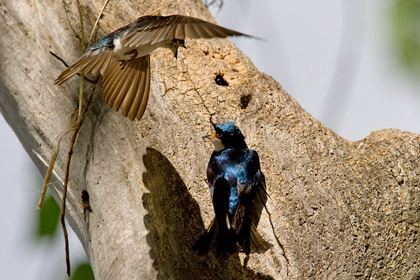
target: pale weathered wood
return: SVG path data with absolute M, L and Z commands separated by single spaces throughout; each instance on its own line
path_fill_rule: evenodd
M 78 138 L 70 172 L 71 176 L 67 218 L 82 242 L 90 259 L 97 279 L 301 279 L 305 278 L 332 279 L 368 278 L 415 279 L 419 276 L 419 245 L 420 198 L 419 189 L 420 135 L 394 130 L 374 132 L 362 141 L 351 142 L 338 136 L 308 114 L 270 77 L 259 72 L 245 56 L 228 40 L 186 40 L 188 49 L 181 49 L 176 61 L 168 50 L 159 50 L 152 55 L 152 81 L 149 105 L 142 120 L 133 122 L 108 108 L 101 98 L 97 97 Z M 70 63 L 81 54 L 79 24 L 76 4 L 68 1 L 4 1 L 0 5 L 0 109 L 40 171 L 44 174 L 53 146 L 53 140 L 68 127 L 70 116 L 77 107 L 78 77 L 61 86 L 54 86 L 53 81 L 65 67 L 48 53 L 53 51 Z M 250 147 L 259 152 L 270 198 L 267 203 L 272 223 L 264 210 L 258 229 L 275 247 L 261 255 L 251 255 L 246 269 L 241 264 L 242 255 L 226 259 L 213 255 L 198 257 L 190 248 L 214 215 L 205 180 L 205 169 L 212 147 L 200 137 L 212 131 L 208 121 L 211 112 L 215 121 L 237 121 Z M 180 13 L 211 20 L 210 14 L 199 0 L 190 1 L 150 0 L 146 1 L 110 1 L 100 22 L 99 35 L 103 35 L 143 15 L 158 11 L 165 15 Z M 102 5 L 102 1 L 81 1 L 84 13 L 87 39 Z M 63 143 L 52 181 L 62 181 L 69 135 Z M 81 203 L 81 190 L 89 191 L 92 213 L 84 212 Z M 220 73 L 230 86 L 216 86 L 215 76 Z M 252 99 L 247 107 L 241 106 L 241 95 L 250 95 Z M 51 189 L 58 200 L 62 185 L 57 182 Z

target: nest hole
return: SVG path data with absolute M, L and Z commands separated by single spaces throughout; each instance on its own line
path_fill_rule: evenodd
M 252 95 L 250 94 L 243 94 L 245 95 L 241 95 L 240 100 L 240 105 L 241 109 L 245 109 L 247 108 L 249 104 L 252 99 Z
M 221 73 L 220 73 L 216 75 L 215 80 L 216 84 L 220 86 L 227 86 L 229 85 L 227 81 L 226 81 Z
M 92 212 L 92 210 L 90 206 L 90 203 L 89 194 L 86 190 L 82 190 L 82 194 L 81 196 L 82 200 L 82 204 L 85 210 L 90 211 L 88 212 Z

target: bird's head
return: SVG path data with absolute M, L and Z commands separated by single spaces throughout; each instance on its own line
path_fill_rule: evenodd
M 215 124 L 210 120 L 212 124 L 215 131 L 210 135 L 203 137 L 211 140 L 214 146 L 214 151 L 219 151 L 223 150 L 227 148 L 245 148 L 247 147 L 245 142 L 244 137 L 238 127 L 236 127 L 234 122 L 227 122 L 219 124 Z
M 181 39 L 173 39 L 169 44 L 169 48 L 173 53 L 175 57 L 176 58 L 177 58 L 178 50 L 179 47 L 182 47 L 186 49 L 185 42 L 185 40 Z

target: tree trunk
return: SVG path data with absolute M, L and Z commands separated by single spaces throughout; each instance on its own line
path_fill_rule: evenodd
M 354 142 L 341 138 L 307 113 L 270 77 L 260 72 L 228 39 L 186 40 L 187 49 L 180 49 L 177 61 L 168 50 L 159 49 L 151 55 L 152 78 L 149 104 L 142 120 L 133 122 L 109 108 L 97 93 L 76 143 L 70 171 L 67 219 L 83 244 L 92 265 L 96 279 L 333 279 L 368 278 L 415 279 L 419 276 L 420 185 L 419 181 L 420 135 L 391 129 L 375 132 L 362 141 Z M 46 166 L 55 144 L 54 139 L 68 128 L 71 115 L 77 109 L 79 78 L 73 78 L 62 86 L 54 86 L 54 80 L 64 69 L 63 64 L 49 54 L 51 50 L 70 63 L 81 55 L 79 17 L 75 1 L 19 1 L 3 0 L 0 4 L 1 23 L 0 44 L 0 110 L 43 175 L 46 171 Z M 190 249 L 214 215 L 205 178 L 205 169 L 213 147 L 201 138 L 212 131 L 208 120 L 212 113 L 216 122 L 235 121 L 244 134 L 248 145 L 259 153 L 269 196 L 266 207 L 272 216 L 263 211 L 257 230 L 275 246 L 263 254 L 251 254 L 246 267 L 242 265 L 244 256 L 218 257 L 212 252 L 205 256 L 199 256 Z M 100 21 L 99 37 L 145 14 L 183 14 L 211 20 L 210 14 L 199 0 L 139 0 L 135 1 L 110 1 Z M 69 134 L 62 143 L 50 189 L 60 202 L 69 138 Z M 81 0 L 87 39 L 104 2 Z M 81 197 L 83 189 L 89 193 L 92 212 L 84 210 Z M 221 75 L 229 86 L 219 86 L 215 81 L 216 75 Z

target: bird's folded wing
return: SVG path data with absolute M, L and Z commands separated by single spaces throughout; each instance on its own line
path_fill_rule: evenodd
M 154 20 L 147 21 L 147 24 L 143 24 L 126 32 L 122 37 L 122 43 L 131 47 L 138 47 L 145 44 L 154 44 L 166 40 L 191 38 L 195 39 L 198 38 L 216 38 L 214 37 L 224 38 L 228 36 L 243 36 L 252 37 L 250 36 L 200 19 L 191 17 L 178 15 L 163 17 L 158 17 Z
M 241 168 L 239 171 L 239 175 L 238 182 L 237 186 L 240 197 L 249 195 L 253 196 L 258 186 L 259 180 L 261 175 L 259 157 L 257 153 L 253 150 L 249 150 L 248 154 L 241 164 Z
M 146 55 L 127 62 L 123 69 L 118 61 L 112 60 L 110 63 L 108 71 L 104 74 L 102 87 L 102 91 L 104 99 L 108 105 L 117 111 L 122 107 L 122 112 L 124 116 L 128 115 L 131 120 L 140 119 L 144 113 L 148 101 L 150 85 L 150 56 Z
M 54 83 L 59 85 L 65 82 L 76 74 L 81 73 L 87 74 L 91 73 L 95 76 L 100 75 L 98 74 L 104 75 L 107 71 L 111 61 L 112 61 L 113 51 L 107 50 L 108 51 L 96 52 L 87 52 L 64 71 L 59 75 Z

